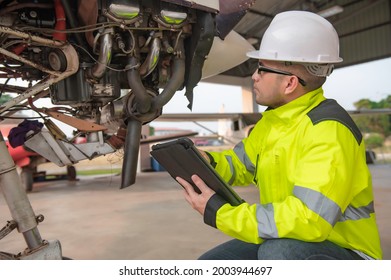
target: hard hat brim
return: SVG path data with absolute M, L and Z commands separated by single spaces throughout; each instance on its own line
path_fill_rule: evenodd
M 260 50 L 255 50 L 246 53 L 247 57 L 257 59 L 261 59 L 273 61 L 283 61 L 300 63 L 305 64 L 307 63 L 312 64 L 332 64 L 339 63 L 343 61 L 343 59 L 339 57 L 337 59 L 324 61 L 320 60 L 297 60 L 290 58 L 285 58 L 283 57 L 277 58 L 270 55 L 266 55 L 262 54 Z

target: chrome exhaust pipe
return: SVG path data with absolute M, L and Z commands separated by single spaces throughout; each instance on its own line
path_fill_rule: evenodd
M 93 66 L 91 70 L 91 74 L 92 78 L 99 80 L 101 78 L 102 78 L 105 72 L 108 65 L 110 64 L 112 57 L 113 37 L 112 39 L 113 29 L 111 28 L 105 30 L 103 35 L 101 35 L 100 40 L 100 46 L 99 57 L 97 63 Z
M 156 67 L 158 63 L 161 47 L 161 42 L 160 38 L 155 37 L 152 41 L 152 44 L 150 52 L 149 52 L 147 57 L 144 62 L 141 66 L 139 70 L 140 75 L 143 79 L 144 78 L 150 74 Z

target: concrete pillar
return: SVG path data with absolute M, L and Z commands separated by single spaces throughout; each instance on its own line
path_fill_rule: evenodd
M 251 78 L 252 77 L 248 78 L 243 78 L 242 81 L 241 85 L 242 91 L 242 112 L 245 113 L 258 113 L 258 106 L 255 99 L 255 95 L 253 94 L 252 89 L 253 82 Z
M 237 86 L 241 86 L 242 90 L 242 113 L 259 113 L 258 106 L 256 103 L 255 98 L 252 92 L 252 81 L 251 77 L 238 77 L 222 75 L 218 75 L 202 80 L 205 82 Z

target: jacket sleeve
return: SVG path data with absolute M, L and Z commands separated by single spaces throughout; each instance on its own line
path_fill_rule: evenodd
M 254 178 L 256 157 L 256 148 L 254 144 L 252 139 L 246 138 L 240 142 L 232 149 L 220 152 L 208 152 L 210 158 L 212 158 L 212 162 L 211 162 L 215 169 L 226 182 L 230 185 L 240 186 L 244 186 L 248 185 L 252 183 Z

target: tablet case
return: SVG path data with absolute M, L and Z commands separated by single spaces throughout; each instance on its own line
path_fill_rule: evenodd
M 198 194 L 200 192 L 191 179 L 192 174 L 198 175 L 206 184 L 233 206 L 237 206 L 245 201 L 233 190 L 231 186 L 227 184 L 213 168 L 202 156 L 189 138 L 184 137 L 171 141 L 153 145 L 150 153 L 153 157 L 174 179 L 179 176 L 189 182 Z

